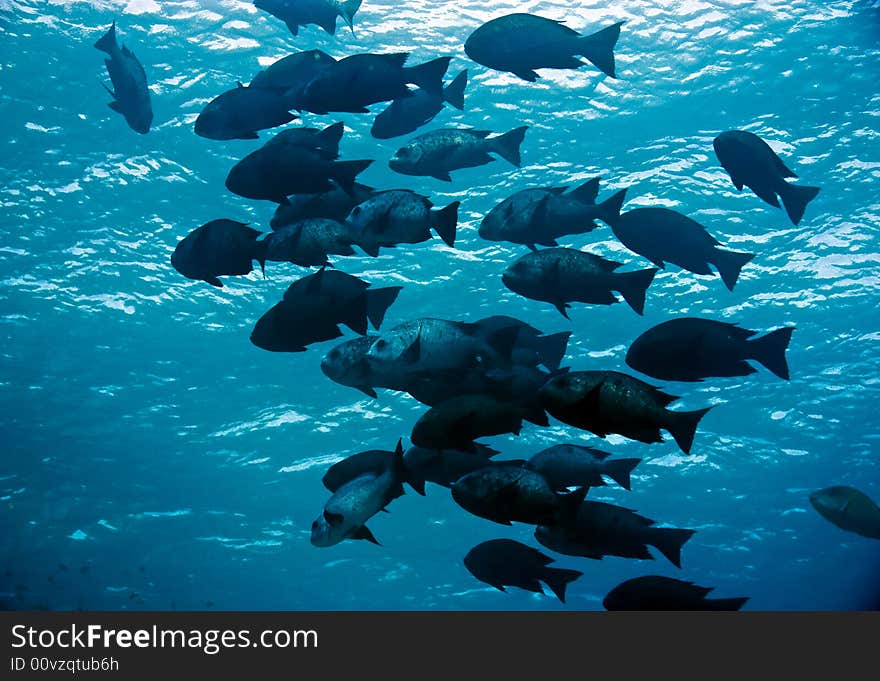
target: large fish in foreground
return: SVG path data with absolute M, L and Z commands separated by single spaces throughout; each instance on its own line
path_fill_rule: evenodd
M 702 225 L 682 214 L 667 208 L 659 207 L 645 207 L 625 212 L 611 225 L 612 231 L 621 243 L 632 251 L 646 258 L 660 268 L 665 269 L 666 262 L 673 263 L 692 273 L 702 275 L 713 275 L 710 265 L 714 265 L 727 288 L 732 291 L 743 266 L 753 258 L 754 254 L 721 249 L 719 242 L 708 233 Z
M 444 128 L 425 133 L 414 138 L 398 150 L 389 162 L 389 167 L 396 172 L 407 175 L 428 176 L 447 182 L 451 181 L 450 172 L 458 169 L 482 166 L 495 160 L 489 153 L 496 153 L 516 167 L 521 166 L 520 147 L 529 126 L 523 126 L 503 134 L 490 137 L 492 131 L 469 129 Z
M 785 164 L 763 139 L 752 133 L 739 130 L 731 130 L 720 134 L 713 141 L 714 150 L 722 166 L 727 172 L 737 190 L 741 191 L 743 186 L 747 186 L 760 198 L 770 205 L 778 208 L 780 198 L 789 217 L 796 226 L 801 221 L 807 205 L 820 191 L 819 187 L 791 185 L 785 178 L 797 178 L 796 174 L 788 168 Z
M 223 287 L 219 275 L 246 275 L 253 271 L 253 261 L 257 260 L 264 269 L 266 258 L 266 241 L 257 241 L 262 233 L 249 227 L 244 223 L 226 219 L 218 219 L 209 222 L 195 229 L 177 244 L 171 258 L 172 266 L 181 274 L 187 278 L 204 281 L 216 287 Z
M 464 565 L 475 578 L 503 592 L 507 586 L 513 586 L 535 593 L 543 593 L 540 582 L 544 582 L 563 604 L 567 585 L 583 575 L 581 571 L 548 567 L 555 560 L 537 550 L 512 539 L 497 539 L 484 542 L 472 548 L 464 557 Z
M 711 587 L 702 587 L 690 582 L 662 576 L 645 576 L 628 580 L 619 584 L 610 591 L 603 600 L 603 605 L 607 611 L 739 611 L 749 599 L 748 597 L 724 598 L 708 598 L 708 594 L 715 589 Z
M 593 433 L 602 438 L 614 433 L 645 443 L 662 443 L 661 428 L 669 431 L 682 451 L 689 454 L 698 423 L 711 407 L 689 412 L 671 411 L 665 407 L 678 398 L 633 377 L 613 371 L 579 371 L 566 373 L 550 379 L 539 391 L 543 406 L 550 415 L 567 424 Z
M 149 91 L 145 72 L 141 64 L 132 51 L 125 46 L 118 43 L 116 35 L 116 26 L 114 21 L 107 33 L 95 43 L 94 47 L 108 54 L 109 58 L 104 60 L 113 86 L 112 90 L 104 86 L 114 99 L 108 105 L 112 110 L 122 114 L 130 128 L 141 134 L 145 134 L 149 131 L 153 117 Z
M 300 26 L 317 25 L 329 34 L 334 35 L 337 27 L 337 18 L 341 18 L 354 34 L 353 19 L 363 0 L 254 0 L 254 6 L 276 17 L 285 23 L 293 36 L 298 36 Z
M 613 50 L 619 37 L 622 22 L 611 25 L 591 35 L 583 36 L 557 21 L 526 13 L 514 13 L 490 20 L 473 31 L 466 41 L 464 49 L 467 55 L 476 62 L 493 69 L 512 73 L 527 81 L 534 82 L 539 76 L 535 71 L 542 68 L 563 69 L 577 69 L 585 64 L 577 56 L 582 56 L 608 76 L 615 77 L 615 64 Z
M 617 291 L 637 314 L 643 314 L 647 290 L 658 271 L 654 268 L 621 273 L 616 271 L 622 264 L 575 249 L 558 247 L 539 250 L 526 254 L 509 266 L 502 275 L 502 281 L 508 289 L 527 298 L 552 303 L 564 317 L 568 318 L 569 303 L 575 301 L 593 304 L 609 305 L 619 302 L 613 292 Z
M 632 344 L 626 353 L 626 363 L 637 371 L 657 379 L 677 381 L 699 381 L 711 377 L 749 376 L 757 371 L 747 360 L 757 360 L 779 377 L 788 380 L 789 372 L 785 354 L 795 327 L 783 327 L 756 339 L 757 332 L 730 323 L 698 318 L 678 318 L 659 324 L 640 335 Z
M 445 102 L 459 110 L 464 110 L 464 92 L 467 82 L 467 70 L 458 74 L 449 85 L 444 87 L 442 93 L 434 93 L 420 88 L 405 96 L 394 99 L 388 107 L 377 115 L 371 128 L 371 135 L 378 139 L 387 139 L 410 133 L 431 121 L 442 109 Z
M 880 507 L 870 498 L 862 492 L 850 486 L 833 486 L 816 491 L 810 494 L 809 500 L 814 509 L 827 520 L 839 528 L 869 538 L 880 539 Z

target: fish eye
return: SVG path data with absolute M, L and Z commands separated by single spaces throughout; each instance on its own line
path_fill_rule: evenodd
M 376 348 L 379 349 L 384 349 L 388 345 L 387 341 L 383 340 L 378 340 L 376 343 Z
M 411 151 L 408 147 L 404 147 L 399 150 L 397 155 L 400 157 L 407 157 L 411 155 Z

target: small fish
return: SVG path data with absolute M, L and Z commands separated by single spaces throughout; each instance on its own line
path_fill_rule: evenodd
M 465 52 L 474 61 L 495 70 L 509 72 L 531 83 L 539 77 L 535 70 L 543 68 L 562 69 L 579 69 L 584 63 L 576 57 L 582 56 L 608 76 L 615 78 L 615 64 L 613 50 L 619 37 L 622 22 L 616 23 L 588 36 L 583 36 L 557 21 L 526 13 L 513 13 L 490 20 L 474 30 L 465 42 Z
M 299 116 L 290 112 L 290 103 L 285 97 L 270 90 L 257 87 L 246 87 L 239 82 L 236 88 L 227 91 L 211 100 L 197 116 L 193 129 L 198 136 L 214 140 L 247 139 L 257 139 L 259 130 L 277 127 L 295 120 Z
M 607 460 L 610 454 L 590 447 L 566 444 L 552 446 L 539 452 L 528 459 L 525 467 L 543 475 L 553 489 L 559 491 L 572 487 L 594 487 L 606 485 L 602 476 L 608 476 L 627 491 L 631 488 L 631 472 L 642 460 L 630 458 Z
M 523 461 L 510 461 L 496 462 L 489 460 L 499 452 L 489 447 L 475 443 L 474 451 L 466 451 L 458 449 L 432 449 L 414 446 L 404 452 L 404 461 L 409 484 L 421 495 L 425 496 L 425 483 L 429 482 L 448 488 L 463 476 L 476 470 L 495 466 L 522 465 Z
M 397 151 L 388 164 L 391 169 L 401 174 L 419 176 L 429 176 L 447 182 L 451 181 L 450 172 L 458 169 L 482 166 L 495 160 L 489 153 L 496 153 L 516 167 L 521 166 L 520 147 L 529 126 L 523 126 L 503 134 L 490 137 L 491 131 L 484 130 L 447 128 L 435 130 L 415 137 Z
M 459 110 L 464 110 L 464 93 L 467 83 L 467 70 L 459 73 L 451 83 L 444 88 L 440 95 L 420 88 L 403 97 L 395 98 L 388 107 L 377 115 L 371 128 L 371 135 L 378 139 L 388 139 L 411 133 L 434 119 L 446 103 Z
M 335 35 L 337 24 L 337 18 L 341 17 L 354 35 L 353 19 L 363 0 L 254 0 L 254 6 L 276 17 L 285 23 L 293 36 L 298 36 L 299 28 L 311 25 L 318 26 L 331 35 Z
M 547 412 L 562 422 L 593 433 L 603 438 L 612 432 L 645 443 L 662 443 L 661 428 L 669 431 L 682 451 L 686 453 L 690 452 L 698 423 L 711 407 L 689 412 L 670 411 L 666 406 L 679 398 L 625 374 L 612 371 L 580 371 L 566 373 L 549 379 L 539 392 L 543 406 Z
M 279 204 L 270 222 L 271 230 L 278 230 L 290 224 L 313 218 L 321 218 L 341 222 L 345 222 L 352 209 L 373 195 L 374 189 L 359 183 L 355 183 L 348 191 L 336 186 L 325 192 L 310 194 L 298 194 L 289 196 L 287 204 Z
M 548 567 L 554 560 L 541 552 L 517 541 L 506 539 L 497 539 L 484 542 L 472 548 L 464 557 L 464 565 L 475 578 L 503 592 L 506 586 L 513 586 L 535 593 L 543 593 L 540 582 L 544 582 L 562 603 L 565 603 L 566 587 L 584 574 L 580 571 Z
M 635 340 L 627 351 L 626 362 L 633 369 L 657 379 L 679 381 L 701 381 L 705 378 L 753 375 L 757 370 L 745 360 L 757 360 L 780 378 L 789 380 L 789 371 L 785 354 L 795 327 L 783 327 L 756 339 L 757 332 L 729 323 L 697 318 L 677 318 L 660 324 L 646 331 Z
M 253 261 L 257 260 L 264 272 L 266 257 L 266 242 L 257 240 L 261 233 L 243 223 L 225 219 L 217 219 L 198 227 L 177 244 L 171 258 L 171 264 L 179 273 L 188 278 L 203 281 L 217 287 L 224 286 L 218 277 L 222 275 L 246 275 L 253 271 Z
M 411 440 L 414 445 L 434 449 L 472 449 L 474 441 L 482 437 L 511 433 L 518 435 L 521 431 L 524 411 L 519 405 L 502 402 L 488 395 L 477 394 L 454 397 L 431 408 L 418 419 L 412 431 Z
M 744 265 L 754 258 L 754 254 L 720 249 L 719 242 L 708 233 L 702 225 L 682 214 L 667 208 L 657 207 L 647 207 L 632 210 L 622 214 L 611 226 L 613 232 L 620 242 L 630 250 L 646 258 L 661 269 L 665 269 L 666 262 L 675 264 L 690 272 L 700 275 L 713 275 L 710 265 L 714 265 L 727 288 L 732 291 Z
M 508 267 L 502 276 L 503 283 L 510 290 L 527 298 L 552 303 L 564 317 L 568 318 L 569 303 L 575 301 L 593 304 L 610 305 L 619 302 L 613 291 L 617 291 L 637 314 L 643 314 L 647 290 L 652 282 L 657 271 L 653 268 L 622 273 L 616 271 L 622 264 L 588 253 L 573 249 L 560 247 L 544 249 L 524 255 Z
M 813 492 L 809 498 L 811 504 L 821 516 L 839 528 L 869 538 L 880 539 L 880 507 L 870 498 L 862 492 L 850 486 L 833 486 Z
M 274 62 L 254 76 L 247 87 L 272 90 L 279 95 L 284 95 L 287 91 L 301 89 L 322 70 L 331 64 L 335 63 L 336 59 L 320 50 L 315 49 L 293 53 Z
M 749 599 L 748 597 L 730 598 L 707 598 L 708 594 L 715 588 L 698 586 L 692 582 L 661 576 L 644 576 L 625 581 L 613 588 L 603 600 L 603 607 L 609 611 L 739 611 Z
M 796 174 L 788 168 L 785 164 L 763 139 L 753 133 L 740 130 L 729 130 L 718 135 L 713 142 L 715 153 L 736 188 L 741 191 L 746 185 L 760 198 L 768 204 L 778 208 L 780 198 L 790 219 L 796 226 L 801 221 L 808 203 L 814 199 L 821 190 L 817 187 L 792 185 L 787 182 L 785 178 L 797 178 Z
M 103 85 L 114 100 L 107 105 L 114 111 L 123 115 L 130 128 L 141 134 L 148 134 L 153 119 L 153 115 L 146 75 L 143 67 L 132 51 L 125 46 L 118 43 L 116 35 L 116 25 L 114 21 L 107 33 L 95 43 L 94 47 L 108 54 L 109 58 L 104 61 L 113 86 L 112 90 Z

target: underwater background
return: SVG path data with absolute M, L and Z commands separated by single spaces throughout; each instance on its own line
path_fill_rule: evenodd
M 0 601 L 6 609 L 430 610 L 597 609 L 614 584 L 643 574 L 667 575 L 714 587 L 713 597 L 749 596 L 745 610 L 842 610 L 880 607 L 880 542 L 839 530 L 812 510 L 808 493 L 832 485 L 852 485 L 880 501 L 880 311 L 880 14 L 867 2 L 644 0 L 578 3 L 365 0 L 355 19 L 354 36 L 341 21 L 335 37 L 312 25 L 293 38 L 282 23 L 244 2 L 49 2 L 0 2 L 0 105 L 2 109 L 0 180 Z M 333 262 L 341 269 L 379 286 L 404 286 L 382 328 L 422 316 L 471 321 L 494 314 L 515 315 L 547 333 L 572 330 L 565 367 L 625 371 L 625 349 L 643 331 L 677 315 L 706 316 L 763 331 L 793 324 L 788 382 L 761 368 L 752 376 L 691 384 L 650 382 L 680 396 L 676 410 L 715 405 L 701 423 L 689 457 L 670 440 L 650 446 L 611 435 L 606 442 L 553 420 L 549 429 L 526 425 L 521 435 L 485 438 L 505 458 L 524 458 L 554 443 L 579 443 L 642 459 L 629 492 L 613 485 L 592 490 L 589 497 L 632 508 L 664 525 L 698 530 L 683 550 L 680 571 L 652 549 L 655 561 L 556 557 L 556 566 L 585 572 L 568 590 L 567 602 L 513 588 L 504 594 L 472 578 L 461 560 L 480 541 L 507 536 L 536 547 L 530 525 L 501 526 L 468 514 L 453 502 L 447 489 L 429 485 L 426 498 L 408 492 L 369 524 L 382 546 L 356 540 L 321 549 L 309 544 L 309 528 L 328 496 L 320 478 L 331 463 L 360 450 L 393 448 L 427 408 L 404 394 L 381 390 L 377 401 L 324 377 L 319 360 L 337 341 L 313 345 L 305 353 L 266 353 L 248 341 L 253 324 L 305 270 L 280 262 L 241 278 L 226 277 L 222 289 L 182 278 L 169 264 L 177 240 L 207 221 L 224 216 L 266 230 L 275 204 L 237 198 L 223 187 L 228 168 L 275 133 L 263 130 L 258 140 L 211 141 L 193 134 L 193 121 L 208 101 L 291 51 L 317 48 L 339 57 L 358 52 L 410 51 L 410 64 L 453 55 L 447 78 L 468 68 L 464 113 L 447 107 L 422 131 L 457 124 L 501 132 L 528 124 L 519 170 L 503 161 L 455 173 L 452 183 L 394 174 L 386 162 L 408 137 L 377 141 L 368 134 L 374 114 L 302 115 L 305 125 L 346 124 L 343 156 L 377 160 L 357 180 L 379 189 L 408 188 L 429 196 L 436 206 L 462 201 L 455 249 L 437 240 Z M 576 185 L 601 175 L 600 198 L 628 187 L 626 210 L 645 204 L 672 207 L 699 221 L 726 246 L 755 253 L 732 293 L 717 278 L 697 276 L 673 266 L 657 274 L 641 318 L 626 305 L 573 307 L 570 323 L 549 305 L 518 297 L 503 286 L 500 273 L 526 248 L 478 238 L 480 218 L 501 199 L 528 186 Z M 625 20 L 616 50 L 617 81 L 589 66 L 576 71 L 543 70 L 536 84 L 484 68 L 464 56 L 463 41 L 483 21 L 515 10 L 542 14 L 583 33 Z M 712 151 L 712 138 L 733 127 L 761 134 L 807 184 L 822 187 L 798 227 L 749 192 L 737 193 Z M 116 19 L 119 36 L 146 67 L 156 119 L 148 135 L 137 135 L 108 106 L 103 55 L 91 46 Z M 650 264 L 624 248 L 604 225 L 590 233 L 561 240 L 636 267 Z

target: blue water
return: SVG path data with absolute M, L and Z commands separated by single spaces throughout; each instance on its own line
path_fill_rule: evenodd
M 811 508 L 808 492 L 834 484 L 851 484 L 880 501 L 878 396 L 880 392 L 880 131 L 880 18 L 866 3 L 710 0 L 598 2 L 365 1 L 356 16 L 354 37 L 342 24 L 335 38 L 312 26 L 294 40 L 282 23 L 241 2 L 4 2 L 0 32 L 0 89 L 3 128 L 0 170 L 0 411 L 0 599 L 6 607 L 66 609 L 600 609 L 603 596 L 619 581 L 644 574 L 668 575 L 715 587 L 717 596 L 750 596 L 747 610 L 876 608 L 880 577 L 880 543 L 833 527 Z M 383 390 L 375 401 L 325 378 L 318 363 L 333 341 L 294 355 L 262 352 L 247 340 L 254 323 L 304 271 L 278 262 L 245 278 L 226 277 L 223 290 L 182 278 L 168 262 L 177 240 L 208 220 L 227 216 L 266 229 L 275 204 L 240 199 L 223 188 L 229 166 L 263 142 L 206 140 L 193 134 L 194 118 L 209 100 L 290 51 L 317 48 L 339 57 L 358 52 L 408 50 L 413 64 L 441 55 L 454 55 L 448 74 L 470 69 L 465 113 L 446 108 L 428 128 L 462 124 L 501 132 L 528 124 L 519 171 L 503 161 L 454 173 L 452 183 L 393 174 L 386 162 L 406 139 L 373 140 L 370 115 L 303 116 L 310 126 L 345 120 L 342 156 L 377 160 L 358 180 L 379 188 L 411 187 L 441 205 L 462 201 L 456 249 L 437 240 L 368 257 L 336 258 L 339 267 L 378 285 L 405 286 L 386 318 L 386 327 L 424 315 L 471 321 L 492 314 L 513 314 L 548 332 L 573 331 L 565 364 L 574 369 L 623 369 L 626 346 L 645 329 L 679 314 L 710 316 L 760 330 L 796 325 L 788 357 L 793 379 L 786 383 L 762 369 L 752 377 L 663 386 L 681 398 L 675 409 L 717 406 L 703 419 L 690 457 L 670 441 L 648 446 L 612 436 L 606 442 L 559 424 L 486 440 L 511 458 L 523 458 L 555 442 L 578 442 L 641 458 L 630 493 L 610 484 L 590 497 L 621 504 L 669 526 L 696 528 L 679 571 L 654 551 L 655 561 L 558 557 L 557 566 L 583 570 L 564 606 L 551 596 L 490 589 L 466 572 L 461 558 L 477 542 L 507 536 L 534 545 L 529 526 L 503 527 L 466 514 L 440 486 L 399 498 L 369 525 L 383 547 L 355 540 L 322 550 L 309 545 L 309 527 L 328 496 L 319 479 L 330 463 L 365 448 L 391 449 L 425 409 L 408 396 Z M 656 277 L 642 318 L 626 306 L 574 306 L 570 323 L 548 305 L 520 298 L 502 286 L 500 273 L 525 248 L 480 240 L 479 219 L 499 200 L 527 186 L 574 185 L 599 174 L 602 198 L 627 186 L 629 207 L 661 204 L 688 214 L 729 247 L 756 253 L 735 288 L 670 267 Z M 546 71 L 534 85 L 469 62 L 461 46 L 481 22 L 510 11 L 538 12 L 586 33 L 625 19 L 617 49 L 618 81 L 593 70 Z M 762 135 L 807 183 L 823 188 L 798 227 L 749 192 L 737 193 L 712 152 L 712 137 L 734 127 Z M 107 105 L 103 56 L 91 46 L 113 21 L 149 74 L 155 118 L 151 133 L 138 136 Z M 648 262 L 623 248 L 605 226 L 563 242 L 642 268 Z

